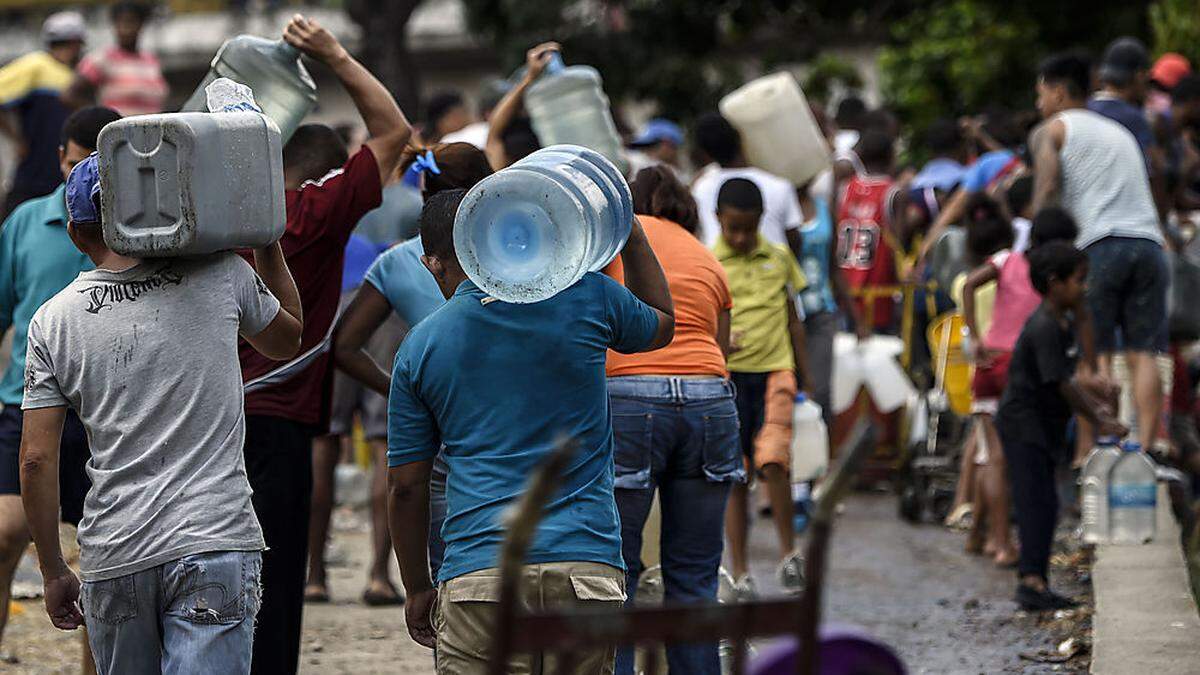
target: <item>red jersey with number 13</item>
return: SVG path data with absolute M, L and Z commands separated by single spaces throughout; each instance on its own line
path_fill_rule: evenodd
M 895 253 L 890 243 L 890 206 L 895 194 L 894 182 L 889 176 L 854 176 L 846 183 L 838 211 L 837 244 L 838 263 L 842 274 L 851 289 L 861 289 L 865 287 L 893 285 L 898 282 Z M 890 295 L 874 300 L 873 323 L 874 328 L 887 328 L 893 324 L 894 299 Z M 868 316 L 866 305 L 861 299 L 855 299 L 864 321 Z

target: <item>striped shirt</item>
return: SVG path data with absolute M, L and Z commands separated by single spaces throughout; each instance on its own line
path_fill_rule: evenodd
M 113 45 L 87 55 L 78 66 L 79 74 L 97 88 L 99 104 L 114 109 L 124 116 L 158 113 L 162 111 L 169 88 L 163 76 L 157 57 L 147 51 L 130 52 Z

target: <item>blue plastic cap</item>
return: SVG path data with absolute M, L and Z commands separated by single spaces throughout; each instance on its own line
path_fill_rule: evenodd
M 801 391 L 796 394 L 795 401 L 797 403 L 802 403 L 807 401 L 807 396 L 805 392 Z
M 561 71 L 566 67 L 559 51 L 552 52 L 546 67 L 545 72 L 550 74 L 554 74 Z
M 1124 444 L 1121 448 L 1126 452 L 1141 452 L 1142 448 L 1141 443 L 1131 441 Z

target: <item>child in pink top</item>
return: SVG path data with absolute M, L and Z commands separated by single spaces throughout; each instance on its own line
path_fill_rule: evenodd
M 976 370 L 973 385 L 973 411 L 983 450 L 986 466 L 979 472 L 973 534 L 967 549 L 992 555 L 997 565 L 1010 566 L 1016 562 L 1016 552 L 1011 543 L 1009 523 L 1009 493 L 1003 456 L 993 417 L 1007 382 L 1007 372 L 1012 350 L 1027 320 L 1041 302 L 1041 298 L 1031 284 L 1026 254 L 1005 249 L 995 254 L 968 275 L 963 292 L 963 313 L 971 344 L 978 345 L 975 354 Z M 1031 249 L 1054 240 L 1074 241 L 1078 229 L 1072 217 L 1061 208 L 1047 208 L 1033 218 L 1030 236 Z M 991 325 L 986 335 L 980 339 L 974 297 L 975 290 L 993 280 L 997 285 Z M 981 219 L 1004 218 L 997 207 L 993 213 L 990 205 L 978 202 Z M 980 546 L 985 521 L 987 521 L 987 541 Z

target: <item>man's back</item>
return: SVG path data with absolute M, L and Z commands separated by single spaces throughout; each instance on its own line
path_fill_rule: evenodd
M 528 478 L 562 434 L 574 437 L 581 445 L 549 505 L 526 562 L 585 561 L 622 567 L 618 519 L 613 496 L 612 439 L 605 375 L 605 354 L 609 347 L 631 352 L 649 345 L 657 328 L 656 314 L 617 283 L 598 274 L 587 274 L 580 282 L 548 300 L 526 306 L 493 301 L 468 280 L 449 301 L 414 328 L 397 356 L 389 405 L 389 465 L 433 458 L 441 441 L 449 470 L 447 490 L 448 514 L 444 530 L 447 548 L 440 581 L 497 565 L 498 546 L 505 534 L 500 519 L 503 509 L 524 491 Z
M 229 253 L 202 258 L 149 260 L 122 272 L 95 270 L 84 273 L 39 310 L 30 325 L 24 409 L 67 405 L 78 412 L 88 432 L 93 452 L 88 471 L 92 481 L 79 531 L 83 580 L 94 581 L 131 574 L 196 552 L 263 549 L 263 541 L 251 503 L 241 450 L 244 426 L 237 346 L 238 334 L 256 335 L 277 315 L 279 303 L 244 261 Z
M 1076 246 L 1083 248 L 1103 238 L 1112 236 L 1149 239 L 1158 243 L 1162 241 L 1144 159 L 1135 138 L 1121 125 L 1097 113 L 1083 109 L 1071 109 L 1057 115 L 1065 127 L 1065 138 L 1060 152 L 1062 179 L 1062 203 L 1080 226 Z

